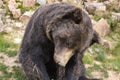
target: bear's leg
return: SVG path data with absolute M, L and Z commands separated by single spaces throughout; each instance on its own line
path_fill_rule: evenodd
M 59 66 L 58 64 L 57 71 L 57 80 L 67 80 L 65 76 L 65 67 Z
M 25 54 L 27 53 L 23 54 L 24 53 L 19 54 L 19 59 L 26 74 L 29 80 L 50 80 L 47 72 L 46 69 L 45 65 L 42 59 L 42 56 L 38 55 L 41 54 L 42 51 L 38 48 L 30 50 L 30 52 L 35 52 L 33 53 L 29 53 Z
M 82 76 L 78 79 L 81 80 L 102 80 L 100 79 L 89 79 L 84 76 Z
M 82 60 L 83 56 L 83 54 L 79 53 L 75 55 L 75 61 L 76 63 L 73 68 L 73 72 L 75 80 L 79 80 L 80 75 L 81 76 L 85 76 L 85 67 Z
M 65 72 L 67 80 L 79 80 L 80 75 L 81 76 L 84 76 L 85 72 L 85 68 L 83 64 L 82 59 L 83 55 L 79 54 L 81 55 L 77 55 L 80 53 L 76 54 L 70 59 L 65 68 L 66 68 L 66 72 Z
M 29 79 L 30 80 L 50 80 L 46 71 L 44 63 L 39 60 L 36 62 L 31 59 L 32 58 L 28 58 L 28 60 L 23 64 L 22 65 L 25 72 Z M 36 58 L 36 60 L 37 60 L 37 59 Z

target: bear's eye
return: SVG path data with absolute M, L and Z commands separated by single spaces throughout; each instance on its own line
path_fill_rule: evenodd
M 75 47 L 75 46 L 76 45 L 71 42 L 66 42 L 66 46 L 71 49 Z

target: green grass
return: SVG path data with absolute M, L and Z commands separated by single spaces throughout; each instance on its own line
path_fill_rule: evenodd
M 13 76 L 15 79 L 16 80 L 28 80 L 23 72 L 23 70 L 19 67 L 15 67 L 17 66 L 13 67 Z
M 105 37 L 104 38 L 110 41 L 113 47 L 114 48 L 110 50 L 106 48 L 105 47 L 98 44 L 94 44 L 91 48 L 92 49 L 92 53 L 91 54 L 89 50 L 86 56 L 85 54 L 85 56 L 83 60 L 85 64 L 93 65 L 90 68 L 89 66 L 87 70 L 86 68 L 86 75 L 90 77 L 96 77 L 91 73 L 94 71 L 102 72 L 102 76 L 105 78 L 109 77 L 108 72 L 108 71 L 112 71 L 118 73 L 120 72 L 120 23 L 110 18 L 107 19 L 107 20 L 110 25 L 111 29 L 111 32 Z M 97 15 L 96 15 L 93 17 L 97 20 L 99 20 L 101 16 Z M 101 64 L 96 64 L 96 61 L 100 63 Z
M 7 69 L 8 67 L 2 63 L 0 63 L 0 72 L 1 70 L 3 74 L 6 74 L 7 73 Z
M 92 64 L 94 60 L 91 54 L 89 53 L 88 53 L 84 56 L 83 61 L 85 64 Z
M 18 44 L 15 44 L 10 40 L 5 39 L 3 34 L 0 34 L 0 39 L 1 37 L 0 42 L 0 52 L 6 52 L 4 53 L 9 54 L 7 55 L 11 57 L 17 55 L 17 51 L 19 46 Z
M 7 66 L 2 63 L 0 63 L 0 71 L 2 72 L 0 76 L 0 80 L 10 80 L 10 78 L 13 78 L 13 80 L 27 80 L 26 76 L 25 75 L 20 67 L 14 66 L 12 72 L 8 72 L 8 66 Z
M 0 70 L 2 73 L 0 76 L 0 80 L 8 80 L 10 79 L 7 79 L 11 77 L 11 73 L 9 72 L 8 71 L 8 66 L 4 65 L 6 64 L 0 63 Z

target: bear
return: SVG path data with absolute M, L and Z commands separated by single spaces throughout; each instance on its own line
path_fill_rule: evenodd
M 85 76 L 85 68 L 82 59 L 87 48 L 94 44 L 95 43 L 103 44 L 102 40 L 99 36 L 96 31 L 93 30 L 92 26 L 91 21 L 87 13 L 80 8 L 77 7 L 73 5 L 66 3 L 52 3 L 54 4 L 49 4 L 43 5 L 35 11 L 27 25 L 19 51 L 19 62 L 20 62 L 25 73 L 29 80 L 100 80 L 98 79 L 90 79 Z

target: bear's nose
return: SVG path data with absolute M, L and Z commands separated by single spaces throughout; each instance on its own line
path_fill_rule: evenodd
M 72 55 L 73 57 L 73 51 L 74 50 L 70 49 L 65 48 L 67 49 L 62 49 L 61 52 L 57 52 L 57 50 L 54 54 L 54 58 L 55 62 L 61 66 L 65 67 L 67 63 L 71 57 Z

